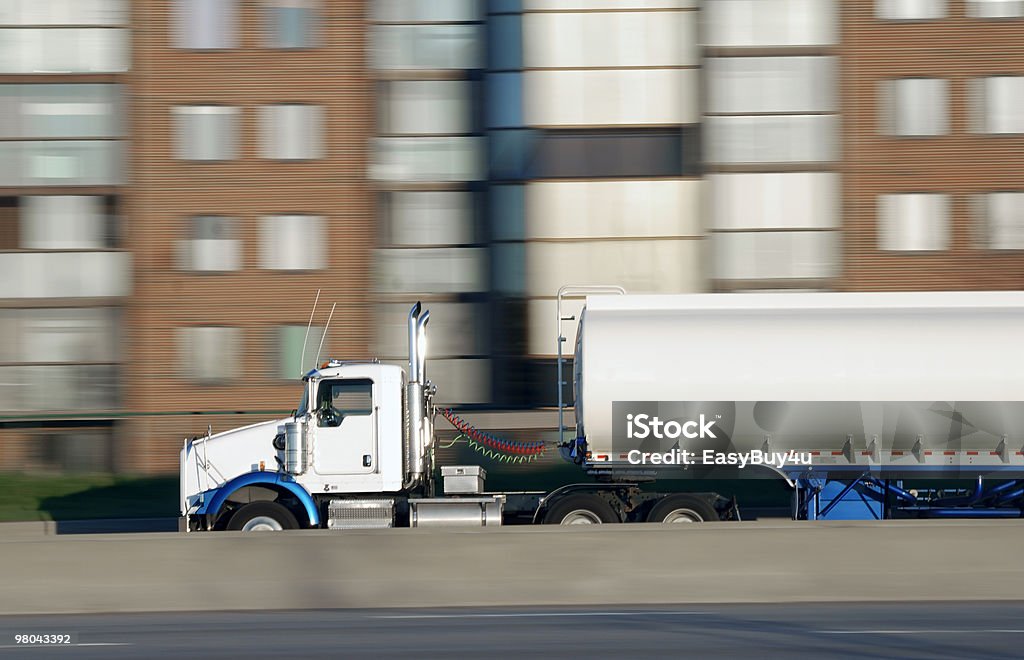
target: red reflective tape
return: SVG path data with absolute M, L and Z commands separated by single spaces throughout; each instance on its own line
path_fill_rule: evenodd
M 862 451 L 861 454 L 867 456 L 871 455 L 872 452 L 868 451 Z
M 843 452 L 841 451 L 833 451 L 832 450 L 831 455 L 835 456 L 839 456 L 843 455 Z
M 923 453 L 928 456 L 929 456 L 933 454 L 933 451 L 929 450 L 927 450 Z
M 609 456 L 605 455 L 599 455 L 595 457 L 598 460 L 607 460 Z
M 893 456 L 902 456 L 907 452 L 901 451 L 893 451 L 891 452 Z
M 943 455 L 950 456 L 952 456 L 956 454 L 956 452 L 954 451 L 945 451 L 944 450 Z
M 621 459 L 626 459 L 628 458 L 628 454 L 620 454 L 619 457 Z
M 1001 453 L 997 451 L 991 451 L 990 454 L 996 456 L 1001 455 Z
M 977 451 L 967 451 L 966 454 L 972 456 L 977 455 L 980 453 Z

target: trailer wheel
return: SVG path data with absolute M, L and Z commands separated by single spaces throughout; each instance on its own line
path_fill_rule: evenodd
M 546 513 L 543 520 L 543 524 L 578 525 L 612 523 L 619 522 L 618 518 L 610 505 L 603 499 L 595 495 L 585 494 L 576 494 L 557 501 Z
M 697 523 L 701 522 L 719 520 L 718 514 L 710 504 L 700 498 L 688 495 L 670 495 L 657 502 L 647 517 L 647 522 L 658 523 Z
M 299 524 L 294 515 L 283 506 L 274 502 L 261 501 L 247 504 L 238 509 L 231 517 L 226 528 L 235 531 L 279 531 L 298 528 Z

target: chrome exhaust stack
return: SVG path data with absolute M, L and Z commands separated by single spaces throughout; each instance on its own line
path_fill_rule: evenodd
M 425 346 L 425 338 L 421 333 L 430 312 L 424 312 L 421 318 L 422 305 L 418 300 L 410 311 L 408 319 L 409 369 L 407 391 L 409 447 L 408 468 L 410 482 L 415 483 L 422 478 L 424 471 L 424 454 L 426 447 L 424 436 L 425 417 L 424 384 L 421 379 L 421 365 L 425 365 L 425 357 L 422 353 Z

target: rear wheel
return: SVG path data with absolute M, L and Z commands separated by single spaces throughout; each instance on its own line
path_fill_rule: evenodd
M 720 519 L 714 508 L 707 502 L 697 497 L 689 495 L 670 495 L 659 501 L 652 509 L 647 518 L 647 522 L 660 523 L 696 523 L 708 521 L 715 521 Z
M 296 529 L 300 526 L 294 515 L 285 507 L 275 502 L 254 502 L 240 507 L 231 517 L 226 528 L 235 531 L 281 531 L 291 529 Z
M 590 494 L 578 494 L 568 496 L 556 502 L 545 515 L 543 520 L 543 524 L 578 525 L 611 523 L 620 522 L 611 506 L 608 502 L 598 496 Z

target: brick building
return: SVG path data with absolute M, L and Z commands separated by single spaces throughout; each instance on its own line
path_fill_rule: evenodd
M 405 305 L 420 298 L 435 308 L 431 339 L 432 374 L 446 403 L 533 408 L 553 403 L 554 293 L 560 283 L 622 283 L 631 291 L 1024 289 L 1024 3 L 1014 0 L 492 0 L 0 0 L 0 469 L 172 472 L 183 436 L 252 422 L 295 406 L 295 378 L 313 359 L 330 306 L 337 303 L 323 354 L 403 358 Z M 299 361 L 315 290 L 323 289 L 303 365 Z

